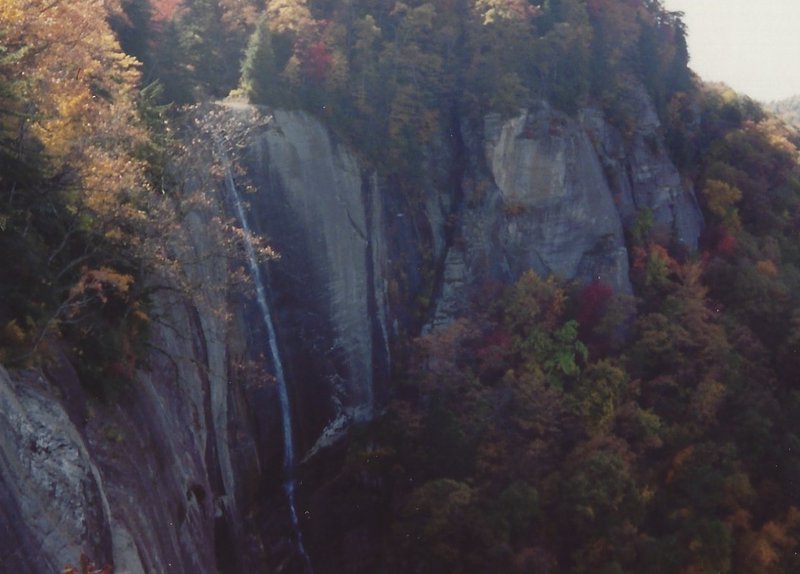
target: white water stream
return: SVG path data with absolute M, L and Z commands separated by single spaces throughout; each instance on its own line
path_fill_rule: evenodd
M 275 330 L 267 298 L 265 285 L 254 248 L 250 239 L 250 230 L 242 203 L 233 176 L 229 159 L 222 144 L 218 140 L 217 145 L 219 158 L 222 162 L 225 175 L 225 186 L 232 200 L 237 218 L 244 232 L 244 244 L 250 272 L 256 291 L 256 301 L 266 328 L 270 353 L 272 358 L 279 398 L 282 423 L 284 454 L 283 466 L 284 476 L 283 487 L 288 503 L 292 526 L 295 535 L 297 551 L 301 556 L 306 574 L 313 574 L 310 559 L 305 549 L 295 502 L 294 448 L 289 397 Z

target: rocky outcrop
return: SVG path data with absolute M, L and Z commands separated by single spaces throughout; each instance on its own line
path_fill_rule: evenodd
M 508 267 L 517 276 L 530 267 L 542 275 L 554 274 L 564 278 L 578 278 L 588 281 L 597 278 L 609 283 L 618 291 L 630 291 L 627 275 L 627 258 L 621 222 L 599 162 L 587 136 L 576 122 L 545 107 L 537 111 L 525 113 L 503 124 L 495 117 L 487 118 L 485 130 L 485 151 L 491 174 L 502 200 L 503 219 L 498 234 Z
M 49 393 L 44 377 L 31 373 L 14 382 L 4 368 L 0 367 L 0 502 L 0 562 L 4 571 L 25 573 L 58 572 L 69 562 L 76 563 L 82 551 L 88 553 L 103 561 L 108 561 L 111 535 L 107 517 L 108 510 L 99 475 L 82 436 L 60 403 Z
M 263 326 L 247 293 L 251 287 L 238 285 L 230 272 L 237 264 L 226 261 L 214 221 L 224 211 L 225 187 L 211 173 L 217 151 L 212 144 L 195 149 L 196 158 L 186 173 L 187 190 L 216 190 L 210 197 L 193 203 L 183 222 L 187 244 L 174 247 L 183 262 L 184 281 L 193 293 L 191 299 L 169 288 L 155 296 L 148 355 L 132 386 L 108 405 L 85 394 L 71 365 L 62 355 L 46 371 L 1 372 L 0 386 L 0 559 L 18 572 L 58 571 L 85 553 L 99 564 L 113 564 L 119 572 L 235 572 L 260 570 L 292 572 L 296 561 L 282 488 L 282 432 L 277 392 L 266 374 L 270 368 Z M 269 265 L 269 290 L 291 391 L 299 458 L 335 441 L 353 422 L 369 418 L 385 387 L 375 388 L 375 380 L 387 377 L 389 328 L 386 318 L 385 233 L 377 177 L 361 169 L 352 155 L 334 142 L 321 124 L 306 114 L 277 112 L 272 126 L 249 134 L 242 148 L 236 148 L 237 183 L 249 201 L 252 226 L 269 237 L 282 257 Z M 252 184 L 257 193 L 244 193 Z M 58 505 L 47 503 L 55 495 Z
M 208 223 L 216 214 L 206 210 L 192 210 L 183 221 L 190 243 L 172 246 L 183 257 L 186 285 L 194 286 L 192 299 L 165 279 L 154 279 L 148 356 L 142 358 L 137 377 L 108 402 L 87 394 L 69 360 L 56 341 L 50 342 L 44 365 L 40 370 L 0 371 L 0 534 L 0 571 L 19 572 L 60 572 L 68 563 L 77 566 L 82 552 L 100 566 L 111 563 L 118 573 L 251 571 L 281 549 L 265 548 L 259 536 L 270 485 L 262 478 L 269 474 L 269 463 L 281 457 L 255 438 L 262 429 L 277 434 L 270 422 L 276 420 L 274 390 L 262 382 L 251 385 L 240 366 L 245 347 L 242 325 L 229 312 L 228 264 L 217 247 L 219 240 Z
M 11 375 L 0 369 L 0 530 L 9 535 L 0 538 L 0 558 L 4 571 L 25 572 L 58 572 L 68 564 L 76 565 L 83 552 L 99 565 L 113 564 L 118 572 L 204 572 L 218 568 L 215 542 L 223 530 L 244 528 L 242 480 L 261 473 L 252 441 L 233 431 L 247 426 L 247 418 L 230 407 L 239 391 L 231 388 L 225 366 L 222 373 L 212 372 L 213 355 L 221 351 L 224 366 L 226 346 L 216 345 L 206 334 L 192 308 L 179 299 L 161 301 L 166 305 L 158 319 L 168 326 L 155 328 L 151 341 L 154 351 L 148 369 L 141 371 L 134 387 L 125 392 L 113 406 L 85 396 L 68 361 L 54 357 L 45 374 L 25 370 Z M 219 407 L 213 406 L 215 398 L 231 412 L 219 421 Z
M 620 215 L 626 227 L 633 225 L 638 215 L 646 209 L 652 215 L 655 226 L 654 232 L 662 242 L 671 242 L 690 250 L 696 250 L 703 223 L 703 218 L 690 183 L 683 181 L 677 169 L 668 156 L 660 131 L 660 121 L 648 96 L 642 91 L 632 89 L 625 95 L 626 103 L 631 109 L 633 120 L 625 134 L 608 122 L 598 109 L 584 109 L 580 115 L 580 123 L 590 137 L 603 168 Z
M 486 116 L 482 138 L 474 138 L 469 150 L 470 165 L 463 182 L 464 204 L 458 238 L 446 257 L 441 296 L 433 321 L 434 325 L 449 321 L 469 297 L 469 288 L 489 280 L 513 281 L 530 268 L 542 275 L 554 274 L 565 279 L 577 278 L 586 282 L 597 279 L 609 284 L 618 292 L 629 292 L 628 259 L 621 219 L 602 168 L 591 142 L 578 122 L 542 104 L 538 109 L 523 112 L 517 117 L 504 121 L 497 115 Z
M 447 323 L 459 314 L 482 281 L 513 281 L 530 268 L 540 274 L 584 281 L 600 280 L 621 294 L 631 292 L 624 230 L 633 227 L 641 213 L 648 212 L 653 222 L 652 235 L 662 243 L 680 246 L 689 252 L 696 249 L 704 221 L 690 184 L 684 182 L 668 155 L 660 131 L 660 121 L 646 93 L 633 88 L 625 95 L 632 120 L 629 134 L 613 126 L 599 109 L 585 108 L 574 119 L 550 108 L 545 102 L 504 122 L 498 115 L 488 115 L 481 130 L 472 135 L 468 126 L 462 126 L 467 158 L 459 194 L 463 202 L 450 212 L 457 217 L 457 232 L 444 257 L 438 301 L 430 325 Z M 430 218 L 433 225 L 447 217 Z

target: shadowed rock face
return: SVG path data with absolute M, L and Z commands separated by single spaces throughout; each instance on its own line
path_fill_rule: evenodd
M 624 231 L 632 226 L 643 209 L 651 212 L 658 239 L 695 251 L 704 222 L 691 187 L 683 182 L 678 171 L 669 158 L 660 134 L 660 122 L 647 95 L 633 88 L 627 95 L 634 115 L 633 132 L 624 135 L 596 109 L 584 109 L 575 120 L 543 104 L 506 121 L 495 115 L 486 116 L 482 133 L 473 134 L 463 127 L 466 162 L 460 195 L 464 200 L 449 211 L 459 220 L 456 238 L 444 256 L 440 293 L 431 325 L 445 324 L 462 312 L 468 296 L 485 280 L 514 281 L 527 270 L 585 281 L 600 280 L 623 294 L 631 291 Z M 447 220 L 447 214 L 429 221 Z
M 88 400 L 79 386 L 76 375 L 67 361 L 61 358 L 48 367 L 46 377 L 28 370 L 10 375 L 0 368 L 0 530 L 11 534 L 0 539 L 0 562 L 15 572 L 60 572 L 68 563 L 76 566 L 83 552 L 99 565 L 114 564 L 117 571 L 133 573 L 163 571 L 188 572 L 209 571 L 215 567 L 215 513 L 223 522 L 240 520 L 236 497 L 237 483 L 249 474 L 246 465 L 240 466 L 233 449 L 243 447 L 229 440 L 224 428 L 216 428 L 209 387 L 221 383 L 226 394 L 227 376 L 215 383 L 208 367 L 208 355 L 217 351 L 204 340 L 203 330 L 180 301 L 170 301 L 169 329 L 154 328 L 152 343 L 164 352 L 152 356 L 151 372 L 141 373 L 133 394 L 123 397 L 121 404 L 113 407 Z M 216 443 L 218 438 L 227 444 L 222 455 Z M 232 484 L 222 478 L 226 465 Z
M 83 439 L 60 404 L 48 395 L 43 377 L 30 374 L 17 382 L 0 366 L 0 511 L 0 552 L 0 563 L 7 572 L 58 572 L 69 562 L 76 562 L 82 551 L 93 553 L 101 560 L 108 560 L 110 534 L 105 518 L 104 498 L 95 468 Z
M 595 110 L 586 109 L 575 120 L 542 105 L 507 121 L 492 115 L 478 128 L 457 124 L 433 146 L 419 179 L 424 201 L 397 194 L 389 181 L 365 167 L 316 120 L 306 113 L 276 111 L 270 124 L 249 134 L 232 159 L 252 229 L 265 235 L 281 256 L 267 268 L 270 304 L 290 393 L 298 461 L 332 443 L 355 421 L 370 418 L 387 396 L 390 338 L 420 327 L 409 319 L 426 281 L 434 283 L 426 320 L 430 326 L 454 320 L 485 281 L 512 281 L 528 270 L 587 281 L 598 278 L 622 292 L 631 291 L 623 229 L 635 222 L 637 211 L 647 207 L 661 231 L 689 249 L 695 248 L 703 218 L 663 148 L 653 108 L 643 101 L 634 133 L 622 135 Z M 292 543 L 281 491 L 281 429 L 277 394 L 267 378 L 243 374 L 240 365 L 252 361 L 270 370 L 264 327 L 252 301 L 227 289 L 229 265 L 212 256 L 218 239 L 208 233 L 208 220 L 224 210 L 224 187 L 220 184 L 216 206 L 189 214 L 184 222 L 192 238 L 189 279 L 202 287 L 192 300 L 170 293 L 156 296 L 150 356 L 132 391 L 114 406 L 88 401 L 68 361 L 60 358 L 43 373 L 0 371 L 0 564 L 17 572 L 57 571 L 85 553 L 124 572 L 233 572 L 292 569 Z M 354 513 L 352 530 L 319 532 L 316 525 L 338 523 L 323 493 L 336 491 L 318 458 L 313 459 L 314 479 L 298 485 L 298 508 L 313 562 L 315 550 L 343 568 L 368 551 L 370 537 Z M 214 153 L 211 145 L 197 150 L 198 166 L 209 166 Z M 302 518 L 311 503 L 315 520 Z M 226 112 L 235 116 L 248 110 L 242 106 Z M 389 301 L 388 284 L 400 284 Z
M 646 209 L 652 213 L 657 232 L 662 239 L 669 239 L 689 250 L 696 250 L 703 223 L 703 218 L 691 186 L 683 182 L 677 169 L 669 158 L 659 131 L 662 126 L 647 94 L 633 89 L 626 96 L 630 107 L 634 110 L 637 121 L 633 124 L 631 133 L 625 135 L 607 122 L 599 110 L 587 109 L 580 112 L 580 123 L 591 137 L 599 160 L 605 170 L 609 185 L 621 217 L 626 228 L 632 225 L 640 211 Z
M 385 304 L 386 258 L 380 194 L 376 178 L 361 168 L 350 152 L 333 143 L 324 126 L 305 113 L 276 111 L 270 129 L 253 138 L 247 159 L 250 179 L 256 191 L 250 199 L 253 226 L 265 235 L 280 254 L 280 259 L 269 264 L 270 286 L 283 353 L 294 394 L 301 448 L 308 451 L 319 439 L 326 441 L 349 420 L 370 419 L 376 404 L 376 381 L 386 380 L 388 360 L 388 335 Z
M 171 289 L 154 293 L 148 353 L 134 383 L 108 404 L 87 396 L 73 367 L 54 342 L 42 371 L 0 371 L 0 534 L 0 570 L 18 572 L 60 572 L 68 563 L 77 566 L 82 552 L 100 566 L 112 563 L 118 573 L 171 572 L 181 573 L 254 571 L 268 553 L 257 534 L 263 522 L 259 517 L 271 486 L 267 481 L 270 461 L 280 460 L 280 452 L 267 440 L 256 441 L 256 437 L 277 432 L 270 426 L 276 419 L 274 390 L 267 385 L 249 386 L 234 366 L 244 354 L 243 323 L 228 318 L 227 262 L 217 255 L 219 238 L 208 231 L 211 212 L 195 211 L 184 219 L 192 244 L 183 246 L 188 281 L 196 287 L 193 300 Z

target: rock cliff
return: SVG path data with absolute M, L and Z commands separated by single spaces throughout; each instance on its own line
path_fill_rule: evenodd
M 280 455 L 272 441 L 256 439 L 267 432 L 277 435 L 274 389 L 264 383 L 250 384 L 241 367 L 246 343 L 239 317 L 228 314 L 228 301 L 233 300 L 228 279 L 229 267 L 217 247 L 220 240 L 209 223 L 221 208 L 220 203 L 189 211 L 183 221 L 190 243 L 173 247 L 184 261 L 185 281 L 192 286 L 192 297 L 164 278 L 151 277 L 153 294 L 147 356 L 143 358 L 135 381 L 108 402 L 87 394 L 59 342 L 45 340 L 47 358 L 39 369 L 0 371 L 0 569 L 9 572 L 60 572 L 68 563 L 76 566 L 83 552 L 98 565 L 113 564 L 117 572 L 237 572 L 251 570 L 268 554 L 257 534 L 264 526 L 263 504 L 275 488 L 263 479 Z M 282 556 L 280 548 L 270 548 L 269 555 Z
M 543 275 L 555 274 L 565 279 L 602 280 L 620 292 L 630 292 L 627 255 L 621 219 L 597 155 L 586 133 L 576 121 L 543 105 L 538 109 L 524 112 L 505 122 L 496 114 L 485 118 L 482 138 L 469 151 L 470 170 L 463 180 L 464 203 L 457 241 L 446 256 L 442 294 L 434 319 L 435 324 L 449 321 L 468 296 L 468 289 L 488 280 L 512 281 L 530 268 Z
M 375 175 L 360 167 L 353 154 L 334 142 L 322 124 L 305 113 L 276 111 L 269 129 L 254 136 L 244 161 L 248 179 L 255 191 L 250 198 L 253 226 L 267 237 L 281 258 L 269 264 L 270 287 L 275 298 L 276 322 L 294 394 L 302 447 L 307 450 L 320 439 L 323 443 L 350 421 L 371 417 L 388 372 L 388 334 L 386 308 L 387 258 L 380 191 Z
M 3 572 L 58 572 L 68 564 L 76 565 L 82 552 L 101 565 L 113 562 L 118 572 L 212 572 L 217 566 L 217 542 L 223 539 L 244 541 L 244 481 L 261 473 L 254 443 L 237 430 L 248 426 L 246 413 L 236 412 L 243 393 L 228 383 L 225 343 L 202 323 L 195 310 L 180 300 L 161 299 L 170 310 L 161 316 L 165 326 L 154 329 L 149 369 L 140 372 L 135 389 L 124 394 L 117 405 L 102 404 L 84 395 L 74 371 L 66 360 L 56 360 L 42 372 L 26 371 L 10 374 L 0 369 L 0 450 L 0 509 L 0 528 L 7 534 L 0 544 Z
M 611 126 L 599 111 L 585 108 L 573 119 L 542 104 L 509 119 L 489 115 L 479 127 L 457 120 L 436 145 L 420 178 L 426 201 L 400 196 L 389 179 L 362 164 L 319 121 L 302 112 L 275 111 L 270 122 L 248 134 L 231 152 L 252 228 L 267 237 L 281 257 L 264 268 L 289 393 L 299 461 L 330 444 L 353 423 L 371 417 L 388 395 L 391 341 L 402 332 L 452 321 L 486 281 L 511 281 L 528 269 L 586 281 L 600 279 L 621 292 L 630 292 L 625 231 L 646 207 L 663 233 L 688 249 L 695 248 L 703 220 L 691 193 L 668 158 L 658 134 L 658 119 L 642 98 L 634 130 L 627 134 Z M 86 396 L 70 364 L 59 354 L 41 369 L 0 374 L 0 564 L 15 572 L 56 571 L 85 552 L 101 563 L 113 562 L 119 572 L 170 572 L 257 571 L 266 563 L 272 571 L 295 571 L 282 492 L 281 433 L 275 389 L 263 373 L 272 367 L 253 299 L 230 285 L 230 264 L 211 255 L 218 239 L 208 232 L 208 220 L 226 204 L 225 187 L 218 182 L 211 211 L 193 210 L 184 221 L 193 243 L 186 253 L 188 276 L 199 288 L 193 299 L 168 291 L 155 298 L 150 354 L 133 387 L 115 404 L 102 404 Z M 215 152 L 211 144 L 199 147 L 197 166 L 211 166 Z M 324 532 L 311 533 L 310 554 L 325 543 Z M 322 492 L 313 481 L 299 488 L 301 517 L 307 489 Z M 223 116 L 244 118 L 242 107 L 225 111 Z M 422 308 L 423 321 L 409 320 L 414 306 Z M 301 527 L 314 530 L 313 521 L 301 520 Z M 422 292 L 432 293 L 431 300 L 419 302 Z M 186 189 L 202 185 L 190 177 Z
M 640 212 L 647 210 L 651 213 L 658 233 L 663 241 L 670 241 L 689 250 L 696 249 L 703 222 L 702 214 L 697 204 L 691 184 L 683 181 L 677 169 L 670 159 L 660 132 L 661 124 L 649 97 L 641 91 L 632 90 L 624 96 L 635 120 L 627 128 L 627 134 L 610 124 L 598 109 L 584 109 L 579 116 L 581 125 L 593 142 L 596 154 L 605 172 L 608 185 L 624 225 L 630 227 Z

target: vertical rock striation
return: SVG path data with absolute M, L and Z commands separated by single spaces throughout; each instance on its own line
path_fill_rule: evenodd
M 249 389 L 237 374 L 233 360 L 243 354 L 244 336 L 229 319 L 228 264 L 217 248 L 220 238 L 209 232 L 209 220 L 219 214 L 220 206 L 188 212 L 184 221 L 190 243 L 171 247 L 184 259 L 187 284 L 195 286 L 191 298 L 161 277 L 150 280 L 168 288 L 156 289 L 150 313 L 153 318 L 148 343 L 149 352 L 134 382 L 108 403 L 86 395 L 68 358 L 53 341 L 42 371 L 0 371 L 0 533 L 0 564 L 18 572 L 58 572 L 68 564 L 77 565 L 82 552 L 99 565 L 113 564 L 115 571 L 131 573 L 158 572 L 192 573 L 248 571 L 266 557 L 255 522 L 264 494 L 262 452 L 257 444 L 253 412 L 273 402 L 272 395 L 260 398 L 257 389 Z
M 375 407 L 376 380 L 386 379 L 388 336 L 385 302 L 386 262 L 382 209 L 376 178 L 362 169 L 352 154 L 334 142 L 324 126 L 306 113 L 276 111 L 270 128 L 254 138 L 250 154 L 250 176 L 257 192 L 252 196 L 253 226 L 266 235 L 280 254 L 280 260 L 270 264 L 271 282 L 276 293 L 276 320 L 279 336 L 288 352 L 286 362 L 301 425 L 300 444 L 312 449 L 318 440 L 324 445 L 351 421 L 370 418 Z
M 0 493 L 0 564 L 4 571 L 25 573 L 58 572 L 69 562 L 76 563 L 81 552 L 93 553 L 100 560 L 110 560 L 109 546 L 110 532 L 102 487 L 84 438 L 72 422 L 62 405 L 47 392 L 47 382 L 39 375 L 30 373 L 16 381 L 0 366 Z
M 222 531 L 231 530 L 231 539 L 244 538 L 241 507 L 249 500 L 241 485 L 248 475 L 260 474 L 252 443 L 232 431 L 247 424 L 231 406 L 238 391 L 230 387 L 226 368 L 216 373 L 210 368 L 219 352 L 225 365 L 226 345 L 207 336 L 195 309 L 178 297 L 160 299 L 162 326 L 154 327 L 150 342 L 154 350 L 148 370 L 140 372 L 134 388 L 123 395 L 117 405 L 99 403 L 83 395 L 71 366 L 63 359 L 54 362 L 43 375 L 28 371 L 0 375 L 0 529 L 11 534 L 0 539 L 0 561 L 18 572 L 58 572 L 68 564 L 76 565 L 82 552 L 100 565 L 113 563 L 119 572 L 213 572 L 219 565 L 216 543 Z M 222 421 L 214 399 L 229 410 Z
M 627 256 L 621 222 L 599 162 L 587 136 L 575 121 L 544 106 L 539 110 L 525 113 L 499 126 L 497 117 L 487 117 L 485 132 L 485 151 L 489 168 L 502 200 L 502 213 L 498 234 L 508 267 L 516 276 L 529 267 L 544 275 L 553 274 L 565 278 L 577 277 L 586 281 L 598 278 L 609 283 L 618 291 L 631 291 L 627 275 Z
M 683 181 L 677 169 L 670 159 L 660 132 L 661 124 L 650 99 L 643 91 L 632 89 L 624 96 L 636 119 L 625 134 L 610 124 L 598 109 L 584 109 L 580 114 L 580 122 L 591 138 L 598 157 L 604 169 L 615 201 L 626 228 L 633 224 L 638 214 L 643 210 L 647 210 L 652 214 L 657 232 L 662 240 L 671 241 L 689 250 L 696 250 L 703 223 L 703 218 L 690 184 Z

